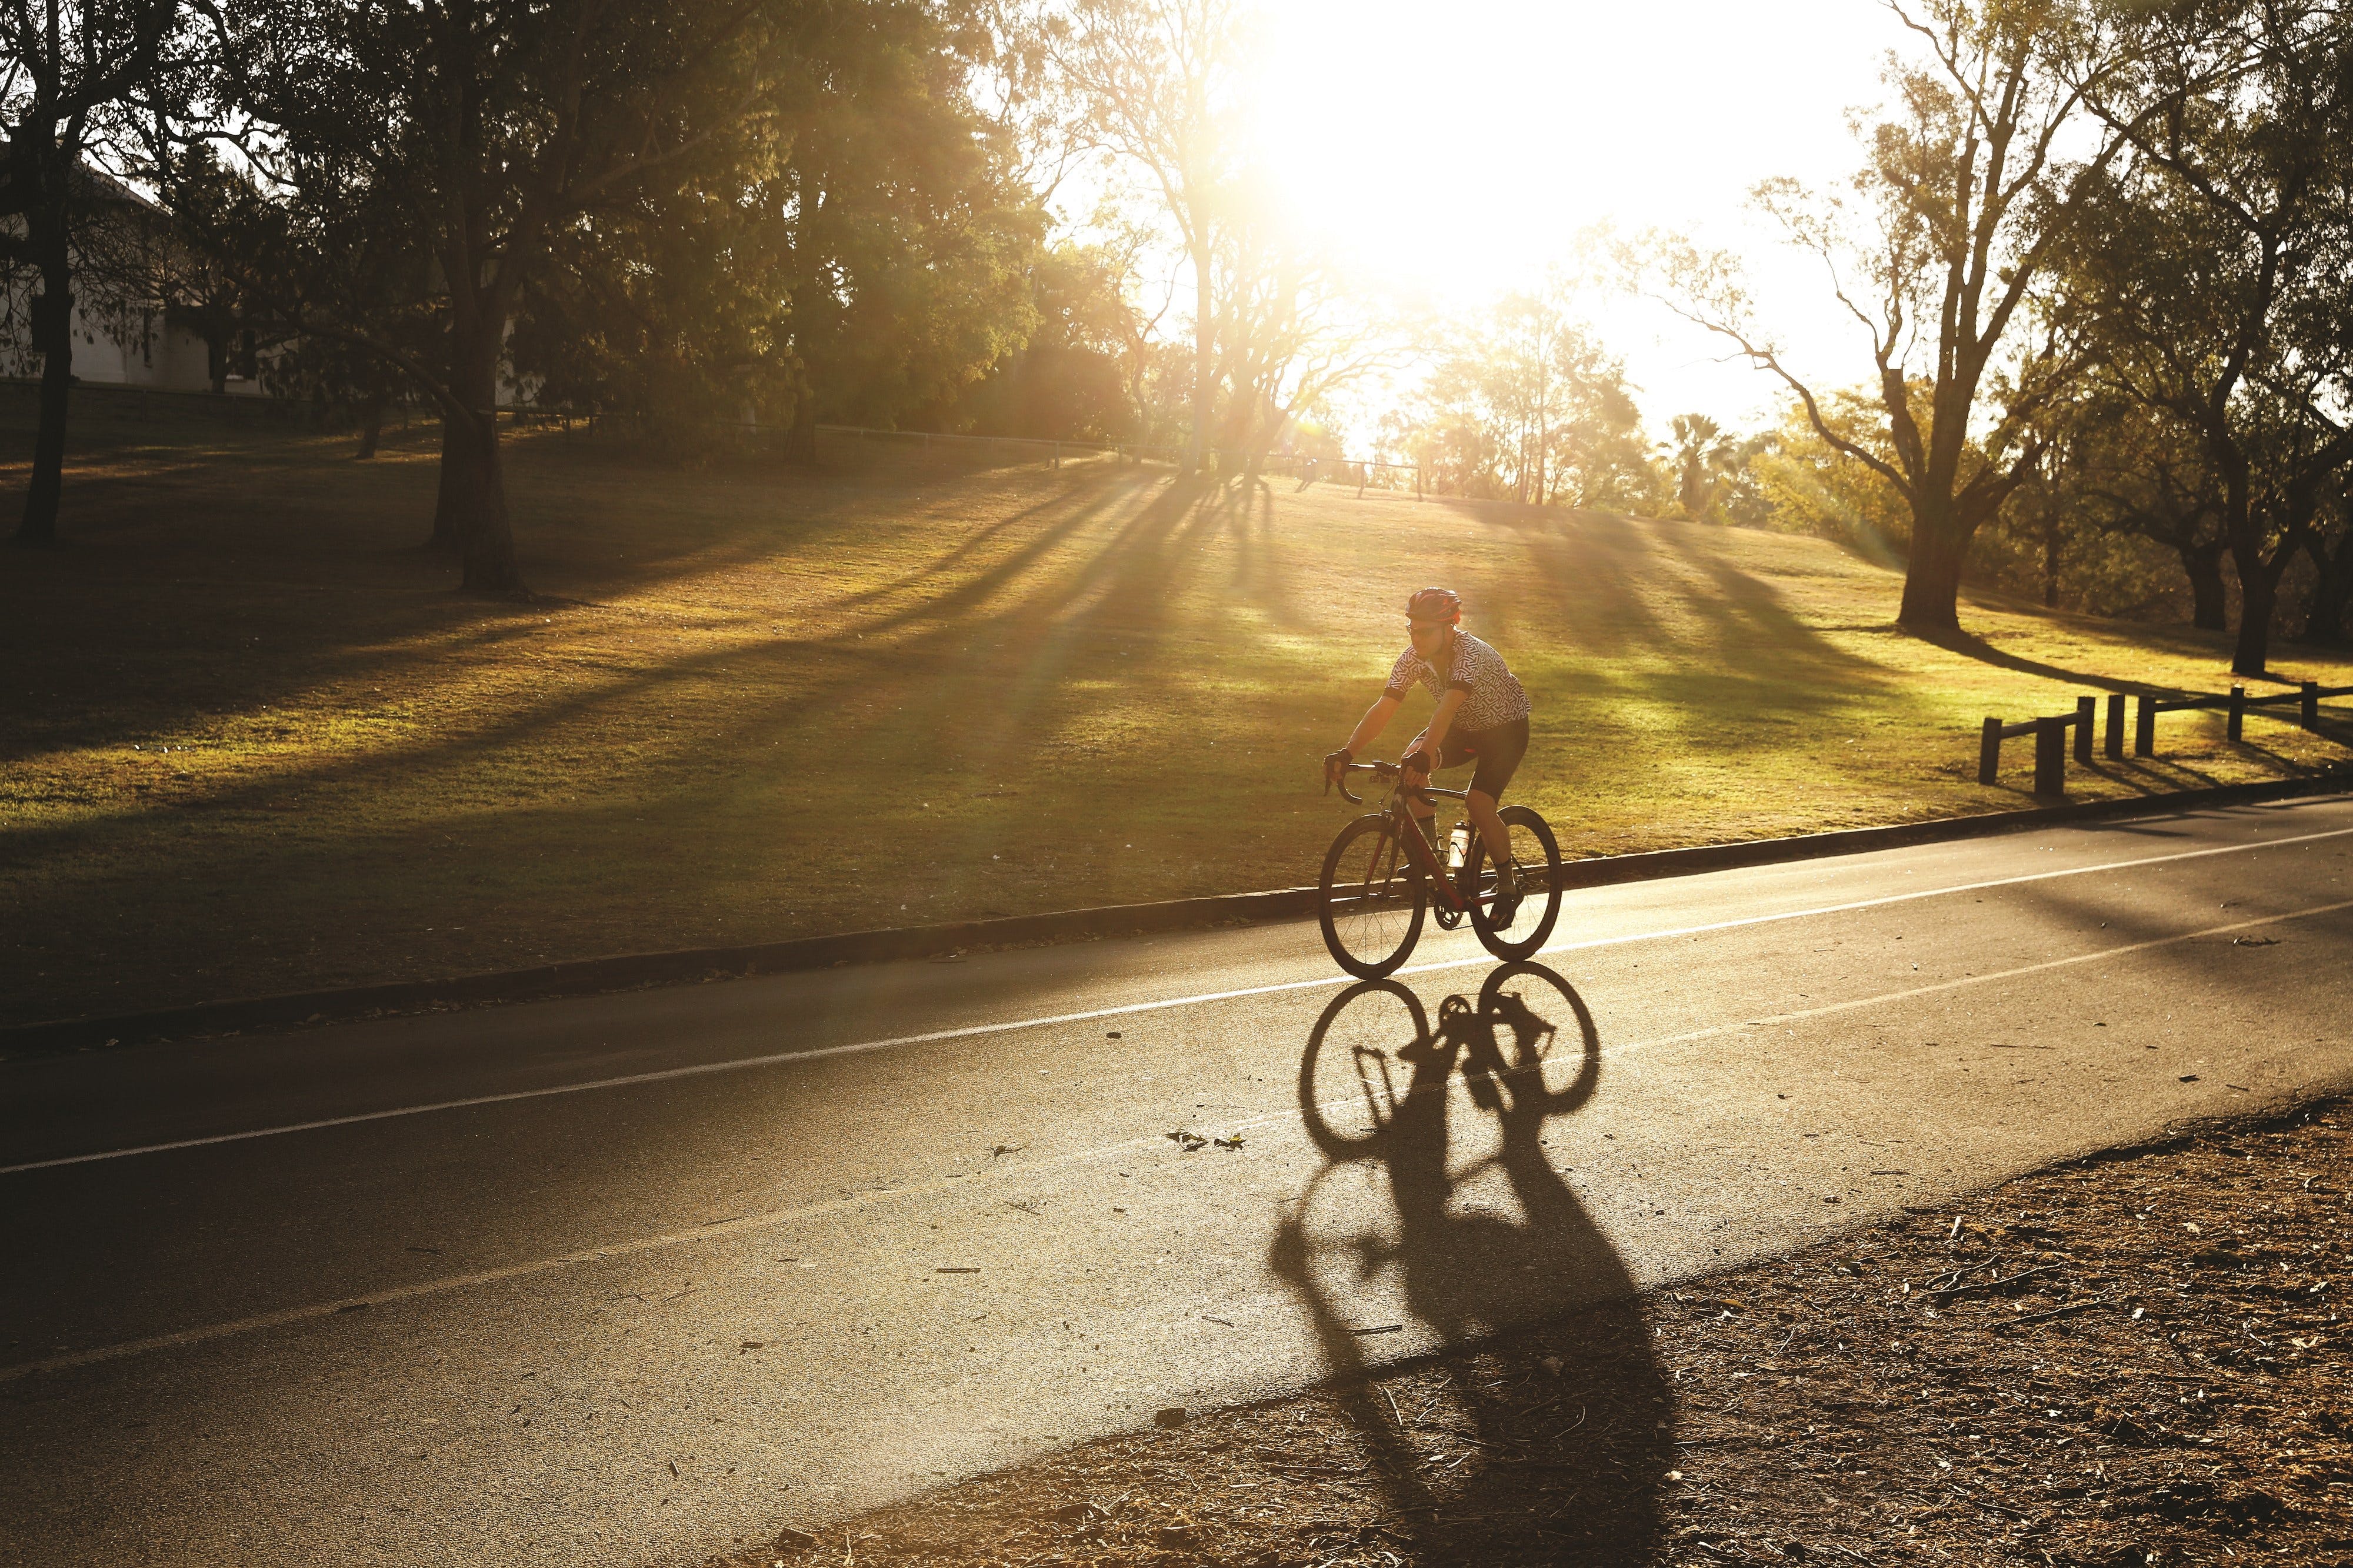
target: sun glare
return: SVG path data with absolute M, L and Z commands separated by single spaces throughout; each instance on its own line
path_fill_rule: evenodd
M 1781 173 L 1827 182 L 1852 163 L 1845 110 L 1877 98 L 1877 64 L 1894 38 L 1886 13 L 1869 0 L 1772 6 L 1710 0 L 1668 8 L 1525 0 L 1469 0 L 1440 8 L 1398 0 L 1279 0 L 1270 7 L 1253 105 L 1258 153 L 1287 212 L 1326 240 L 1366 280 L 1451 307 L 1528 284 L 1568 253 L 1579 230 L 1604 221 L 1631 234 L 1657 225 L 1729 242 L 1757 237 L 1744 219 L 1746 192 L 1757 180 Z M 1701 396 L 1752 402 L 1767 395 L 1750 372 L 1715 366 L 1711 347 L 1675 331 L 1651 307 L 1627 300 L 1599 306 L 1595 322 L 1634 365 L 1649 403 Z

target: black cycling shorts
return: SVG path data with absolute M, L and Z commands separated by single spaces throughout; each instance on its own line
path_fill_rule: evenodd
M 1478 732 L 1449 732 L 1439 764 L 1442 770 L 1475 761 L 1477 765 L 1468 788 L 1485 794 L 1499 802 L 1525 753 L 1529 742 L 1529 720 L 1524 718 Z

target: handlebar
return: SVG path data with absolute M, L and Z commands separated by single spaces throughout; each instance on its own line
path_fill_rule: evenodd
M 1396 777 L 1400 772 L 1398 765 L 1391 763 L 1376 762 L 1372 763 L 1351 763 L 1345 766 L 1337 784 L 1340 794 L 1352 805 L 1364 805 L 1363 798 L 1350 790 L 1346 781 L 1346 773 L 1360 772 L 1373 773 L 1385 780 Z

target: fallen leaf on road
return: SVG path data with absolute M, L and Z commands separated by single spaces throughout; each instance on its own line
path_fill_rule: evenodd
M 2279 939 L 2269 937 L 2257 937 L 2241 936 L 2233 939 L 2233 945 L 2251 947 L 2273 945 L 2278 944 Z
M 976 1274 L 982 1271 L 978 1266 L 940 1266 L 934 1271 L 943 1274 Z
M 1220 1137 L 1214 1140 L 1217 1146 L 1230 1151 L 1238 1151 L 1242 1148 L 1244 1142 L 1244 1135 L 1239 1132 L 1228 1137 Z
M 1177 1143 L 1183 1152 L 1190 1152 L 1208 1144 L 1208 1139 L 1188 1130 L 1176 1129 L 1164 1135 L 1168 1139 Z

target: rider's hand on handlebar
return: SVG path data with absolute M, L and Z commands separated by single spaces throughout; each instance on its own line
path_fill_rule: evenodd
M 1343 747 L 1326 754 L 1324 763 L 1324 775 L 1327 792 L 1331 785 L 1344 779 L 1345 768 L 1354 761 L 1352 752 L 1346 748 Z

